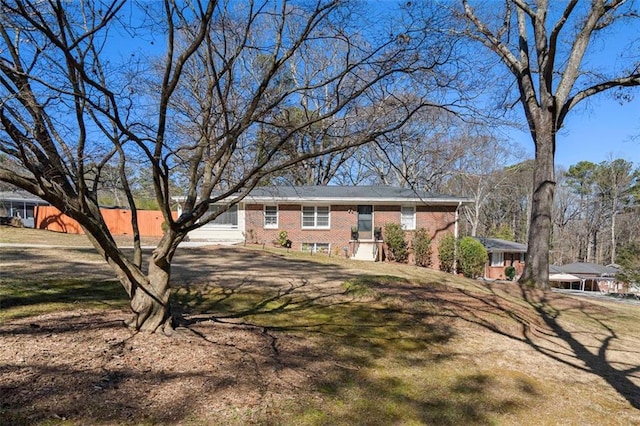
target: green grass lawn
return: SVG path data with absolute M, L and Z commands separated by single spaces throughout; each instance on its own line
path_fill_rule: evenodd
M 127 294 L 118 281 L 107 281 L 97 282 L 85 279 L 56 279 L 34 280 L 30 278 L 9 280 L 0 278 L 0 323 L 13 319 L 35 316 L 46 313 L 80 308 L 85 309 L 102 309 L 125 308 L 128 304 Z

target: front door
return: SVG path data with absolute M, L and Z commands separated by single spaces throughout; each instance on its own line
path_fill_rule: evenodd
M 373 206 L 369 205 L 358 205 L 357 209 L 358 213 L 358 222 L 359 240 L 373 240 L 373 235 L 372 231 L 373 229 Z

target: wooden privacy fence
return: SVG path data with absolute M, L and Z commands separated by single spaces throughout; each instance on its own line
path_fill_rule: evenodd
M 84 232 L 78 223 L 73 219 L 67 216 L 55 207 L 51 206 L 36 206 L 34 228 L 67 233 L 80 234 L 84 234 Z M 122 209 L 100 209 L 102 215 L 110 231 L 114 235 L 133 235 L 133 230 L 131 223 L 131 211 Z M 138 223 L 141 236 L 154 237 L 163 235 L 162 224 L 164 221 L 161 211 L 149 210 L 138 210 Z M 173 212 L 173 217 L 177 218 L 177 213 Z

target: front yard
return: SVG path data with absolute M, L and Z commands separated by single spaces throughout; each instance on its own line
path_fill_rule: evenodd
M 238 424 L 378 425 L 399 424 L 629 424 L 640 423 L 640 338 L 637 333 L 640 311 L 637 306 L 579 299 L 553 293 L 524 292 L 515 284 L 490 284 L 462 279 L 426 269 L 386 263 L 361 263 L 340 258 L 237 247 L 180 248 L 174 266 L 175 302 L 185 320 L 171 337 L 135 334 L 121 325 L 127 310 L 126 296 L 102 261 L 88 249 L 0 247 L 0 424 Z M 0 227 L 0 243 L 9 239 L 7 228 Z

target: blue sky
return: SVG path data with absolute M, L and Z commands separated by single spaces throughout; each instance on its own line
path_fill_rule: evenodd
M 613 98 L 614 89 L 593 96 L 583 101 L 567 114 L 563 128 L 557 133 L 556 165 L 567 168 L 581 161 L 590 161 L 596 163 L 612 159 L 621 158 L 631 161 L 640 168 L 640 88 L 630 88 L 623 93 L 633 95 L 632 101 L 623 103 Z M 637 64 L 640 59 L 640 26 L 622 23 L 613 28 L 610 32 L 601 34 L 591 40 L 582 68 L 609 76 L 625 75 L 629 70 L 629 64 Z M 533 159 L 534 147 L 529 133 L 513 131 L 508 133 L 528 151 Z M 563 63 L 561 53 L 557 63 Z
M 566 168 L 583 160 L 597 163 L 611 159 L 622 158 L 633 162 L 640 168 L 640 88 L 633 92 L 635 96 L 631 102 L 621 104 L 608 93 L 601 93 L 583 102 L 568 114 L 564 126 L 557 135 L 556 165 Z M 628 63 L 630 57 L 637 60 L 640 48 L 640 28 L 628 26 L 622 31 L 607 35 L 600 40 L 592 41 L 593 54 L 587 59 L 589 68 L 593 66 L 601 69 L 618 68 Z M 164 42 L 164 35 L 156 35 L 154 44 L 130 34 L 121 34 L 127 41 L 116 48 L 118 55 L 141 49 L 146 53 L 155 52 L 159 53 Z M 505 129 L 506 134 L 525 149 L 528 158 L 533 158 L 534 148 L 530 133 Z M 390 0 L 388 2 L 373 3 L 384 12 L 390 5 L 397 6 L 397 2 Z M 620 58 L 621 51 L 626 58 Z M 515 106 L 521 110 L 522 106 Z
M 569 113 L 564 126 L 557 135 L 556 165 L 566 168 L 581 161 L 590 161 L 596 163 L 612 159 L 621 158 L 634 162 L 636 166 L 640 167 L 640 90 L 637 90 L 632 102 L 622 104 L 605 93 L 595 96 Z M 509 135 L 525 149 L 533 159 L 534 147 L 529 132 L 509 131 Z
M 630 103 L 621 104 L 604 94 L 591 100 L 591 105 L 573 111 L 567 118 L 565 127 L 557 137 L 557 143 L 556 164 L 567 167 L 582 160 L 586 160 L 596 163 L 611 159 L 621 158 L 634 162 L 636 166 L 640 166 L 640 92 L 636 91 L 635 99 Z

